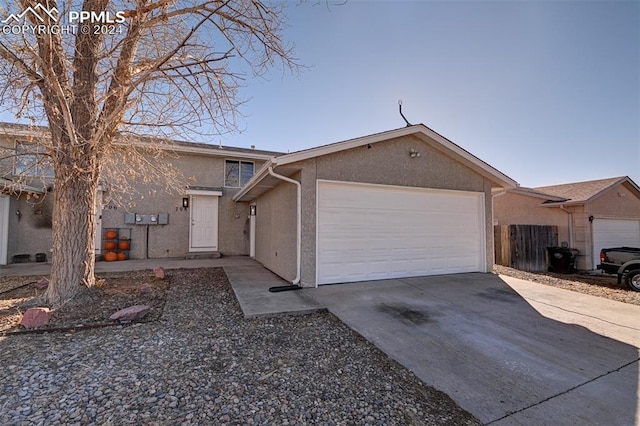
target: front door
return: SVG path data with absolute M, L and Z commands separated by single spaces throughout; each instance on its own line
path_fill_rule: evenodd
M 218 235 L 218 196 L 199 196 L 191 195 L 190 217 L 191 221 L 190 232 L 190 251 L 217 251 Z

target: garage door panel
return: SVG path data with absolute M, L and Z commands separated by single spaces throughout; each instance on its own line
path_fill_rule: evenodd
M 599 219 L 597 218 L 593 220 L 593 259 L 594 263 L 592 267 L 595 269 L 599 262 L 599 254 L 601 249 L 608 248 L 625 246 L 634 247 L 640 247 L 640 220 L 626 219 Z
M 346 282 L 435 274 L 479 271 L 484 269 L 483 194 L 479 193 L 392 187 L 380 185 L 365 185 L 330 182 L 318 182 L 318 236 L 317 257 L 318 284 Z

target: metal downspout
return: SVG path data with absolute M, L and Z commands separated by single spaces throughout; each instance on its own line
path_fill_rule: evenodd
M 301 263 L 301 186 L 300 182 L 282 175 L 276 174 L 271 167 L 268 168 L 268 173 L 272 176 L 276 178 L 296 185 L 297 193 L 297 248 L 296 271 L 296 276 L 292 283 L 294 285 L 298 285 L 300 281 Z
M 561 210 L 568 214 L 569 235 L 569 244 L 570 248 L 574 248 L 574 243 L 573 222 L 573 213 L 566 209 L 562 203 L 560 206 Z

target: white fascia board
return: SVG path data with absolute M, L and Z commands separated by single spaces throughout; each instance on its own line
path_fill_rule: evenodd
M 516 188 L 512 189 L 509 189 L 508 192 L 511 193 L 542 199 L 555 202 L 566 202 L 565 198 L 555 196 L 546 194 L 540 192 L 532 191 L 528 191 L 525 189 Z
M 542 207 L 558 207 L 560 208 L 564 206 L 571 206 L 582 205 L 586 203 L 583 201 L 573 201 L 573 202 L 569 200 L 570 201 L 556 201 L 548 203 L 543 203 L 539 205 Z
M 46 131 L 39 129 L 22 129 L 8 128 L 0 127 L 0 136 L 15 137 L 28 137 L 41 138 L 46 140 L 50 140 L 50 133 Z
M 185 146 L 181 145 L 174 145 L 169 142 L 167 143 L 155 143 L 139 142 L 135 145 L 143 149 L 147 147 L 180 153 L 186 153 L 203 155 L 220 157 L 235 158 L 261 160 L 267 160 L 273 156 L 271 155 L 267 154 L 249 153 L 245 152 L 233 151 L 228 148 L 219 149 L 213 144 L 211 149 L 207 148 Z M 115 145 L 126 146 L 130 144 L 126 142 L 116 141 Z
M 498 170 L 444 137 L 423 125 L 419 125 L 421 129 L 417 132 L 427 136 L 452 152 L 466 160 L 485 173 L 489 177 L 493 178 L 498 183 L 507 189 L 516 188 L 520 185 L 517 182 Z
M 487 177 L 491 177 L 495 181 L 506 188 L 514 188 L 520 186 L 517 182 L 460 147 L 445 138 L 422 124 L 411 126 L 363 137 L 352 139 L 345 141 L 310 149 L 277 157 L 277 161 L 278 165 L 282 165 L 305 160 L 307 159 L 342 151 L 399 137 L 411 135 L 422 135 L 427 137 L 436 142 L 448 150 L 469 162 L 484 173 Z
M 267 160 L 273 156 L 265 154 L 250 153 L 234 151 L 230 151 L 226 149 L 210 149 L 194 147 L 182 147 L 184 146 L 172 147 L 169 146 L 161 148 L 177 152 L 189 153 L 230 158 L 250 159 L 259 160 Z
M 46 191 L 46 187 L 40 188 L 28 185 L 17 183 L 0 177 L 0 183 L 3 187 L 2 188 L 8 189 L 15 192 L 19 194 L 25 192 L 44 194 Z
M 277 157 L 278 165 L 288 164 L 308 159 L 338 152 L 358 147 L 416 133 L 417 131 L 413 126 L 389 131 L 372 135 L 357 138 L 322 146 L 288 154 Z
M 223 194 L 221 190 L 196 190 L 188 189 L 184 192 L 188 195 L 195 195 L 214 196 L 222 196 Z
M 236 202 L 245 195 L 252 189 L 260 183 L 265 177 L 269 175 L 269 167 L 276 167 L 278 164 L 277 158 L 272 157 L 267 161 L 263 165 L 254 175 L 232 198 L 233 201 Z

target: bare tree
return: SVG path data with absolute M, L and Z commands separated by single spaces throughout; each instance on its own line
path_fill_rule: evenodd
M 101 177 L 107 175 L 108 162 L 115 151 L 126 150 L 128 161 L 149 162 L 139 152 L 147 153 L 165 138 L 188 134 L 207 123 L 218 133 L 233 131 L 239 104 L 238 89 L 245 78 L 261 74 L 274 65 L 293 70 L 297 68 L 291 49 L 283 42 L 284 4 L 268 5 L 259 0 L 66 0 L 19 0 L 4 15 L 7 20 L 0 43 L 0 103 L 19 117 L 40 124 L 46 116 L 50 137 L 38 140 L 54 168 L 53 261 L 49 287 L 44 297 L 48 303 L 58 306 L 94 284 L 96 213 L 95 197 Z M 143 146 L 126 142 L 141 134 L 152 134 L 160 137 L 146 140 Z M 148 168 L 131 167 L 129 178 L 139 178 Z

